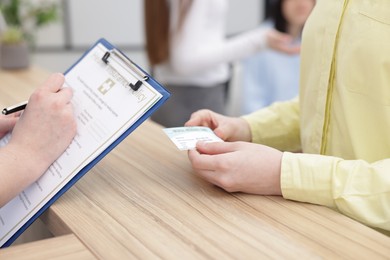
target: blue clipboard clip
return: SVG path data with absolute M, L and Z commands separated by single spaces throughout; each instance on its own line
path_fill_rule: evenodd
M 135 84 L 134 84 L 130 82 L 129 85 L 134 91 L 136 91 L 141 87 L 143 83 L 141 82 L 147 81 L 149 78 L 146 74 L 141 71 L 134 63 L 125 56 L 115 49 L 113 49 L 108 51 L 103 55 L 102 60 L 105 64 L 109 65 L 109 58 L 113 58 L 113 56 L 117 57 L 118 58 L 132 69 L 132 70 L 136 75 L 138 79 Z

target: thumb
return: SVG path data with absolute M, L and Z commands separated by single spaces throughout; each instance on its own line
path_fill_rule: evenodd
M 202 154 L 214 155 L 219 154 L 228 153 L 234 151 L 232 143 L 226 142 L 197 142 L 196 147 L 197 151 Z

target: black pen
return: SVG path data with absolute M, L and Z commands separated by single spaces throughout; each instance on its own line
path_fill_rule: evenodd
M 3 109 L 2 112 L 3 115 L 6 115 L 20 111 L 25 109 L 27 104 L 27 101 L 20 103 L 13 106 L 8 107 Z

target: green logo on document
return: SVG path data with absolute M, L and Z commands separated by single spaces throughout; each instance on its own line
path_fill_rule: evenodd
M 104 95 L 111 89 L 114 87 L 115 83 L 112 79 L 109 78 L 103 82 L 98 88 L 99 92 Z

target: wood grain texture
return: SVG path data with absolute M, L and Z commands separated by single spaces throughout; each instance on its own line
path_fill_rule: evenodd
M 98 259 L 127 259 L 131 258 L 150 259 L 158 258 L 169 259 L 260 259 L 264 258 L 291 259 L 336 259 L 340 258 L 385 259 L 390 257 L 390 238 L 330 209 L 320 206 L 284 200 L 280 197 L 251 195 L 239 193 L 230 194 L 206 182 L 194 175 L 185 152 L 177 150 L 163 132 L 160 126 L 148 120 L 137 129 L 100 162 L 56 202 L 47 211 L 41 218 L 54 235 L 74 234 Z M 42 75 L 46 74 L 35 67 L 29 71 L 16 73 L 0 71 L 0 104 L 11 104 L 22 99 L 30 91 L 29 86 L 42 81 Z M 16 89 L 7 89 L 12 84 Z
M 39 260 L 46 259 L 75 259 L 82 260 L 97 259 L 73 234 L 62 236 L 19 245 L 6 248 L 0 250 L 0 259 L 5 260 L 9 259 L 16 260 L 31 260 L 35 259 Z

